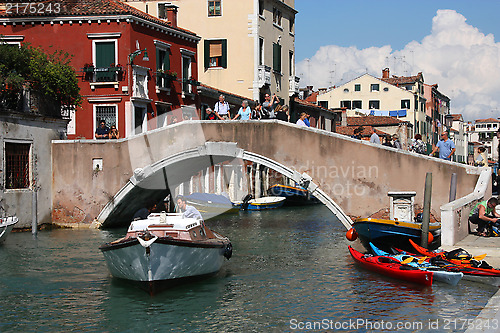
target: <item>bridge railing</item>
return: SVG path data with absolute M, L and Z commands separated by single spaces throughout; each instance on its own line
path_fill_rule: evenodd
M 467 236 L 469 232 L 469 224 L 468 219 L 470 211 L 472 210 L 476 203 L 484 199 L 489 187 L 491 176 L 491 168 L 481 168 L 480 175 L 473 192 L 465 196 L 445 204 L 440 207 L 441 213 L 441 244 L 447 246 L 452 246 Z

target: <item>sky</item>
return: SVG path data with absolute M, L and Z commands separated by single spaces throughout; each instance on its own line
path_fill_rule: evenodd
M 296 73 L 300 78 L 300 86 L 313 85 L 315 89 L 341 85 L 367 73 L 381 78 L 383 68 L 389 67 L 391 75 L 410 76 L 422 72 L 425 84 L 438 84 L 438 90 L 450 98 L 451 114 L 461 113 L 466 121 L 470 120 L 500 117 L 500 41 L 500 22 L 498 18 L 500 13 L 500 0 L 421 0 L 414 2 L 395 0 L 295 0 L 296 17 L 295 38 Z

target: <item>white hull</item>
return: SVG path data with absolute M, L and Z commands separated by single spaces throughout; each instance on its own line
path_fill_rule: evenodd
M 455 272 L 443 271 L 437 270 L 427 269 L 427 271 L 432 271 L 434 280 L 437 281 L 443 282 L 454 286 L 458 284 L 459 281 L 463 278 L 464 274 L 460 272 Z
M 106 260 L 109 270 L 114 277 L 135 281 L 144 282 L 152 282 L 204 275 L 218 272 L 223 264 L 224 254 L 224 247 L 207 247 L 185 246 L 170 244 L 162 242 L 158 239 L 149 246 L 149 250 L 141 245 L 137 240 L 130 240 L 131 245 L 124 244 L 108 249 L 101 249 Z
M 10 216 L 12 217 L 5 217 L 0 219 L 0 243 L 4 242 L 7 237 L 10 233 L 14 226 L 18 221 L 18 218 L 14 216 L 15 217 Z

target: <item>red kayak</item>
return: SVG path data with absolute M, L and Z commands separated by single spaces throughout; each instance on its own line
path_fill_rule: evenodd
M 356 250 L 349 246 L 348 248 L 354 260 L 366 268 L 381 274 L 395 278 L 429 286 L 432 285 L 433 273 L 429 271 L 424 271 L 417 268 L 402 264 L 394 258 L 387 256 L 378 256 L 366 255 Z
M 463 273 L 464 275 L 463 279 L 500 287 L 500 270 L 493 268 L 484 262 L 471 259 L 466 259 L 462 260 L 458 259 L 450 259 L 445 255 L 450 252 L 432 252 L 420 246 L 411 240 L 410 241 L 411 244 L 419 254 L 429 259 L 426 259 L 434 265 L 442 267 L 450 271 L 458 271 Z M 398 250 L 401 252 L 406 252 L 404 251 Z

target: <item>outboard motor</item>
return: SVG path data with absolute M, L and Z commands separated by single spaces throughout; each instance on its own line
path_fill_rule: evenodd
M 241 208 L 242 210 L 246 210 L 248 209 L 249 201 L 253 198 L 252 194 L 248 194 L 242 199 L 242 203 Z

